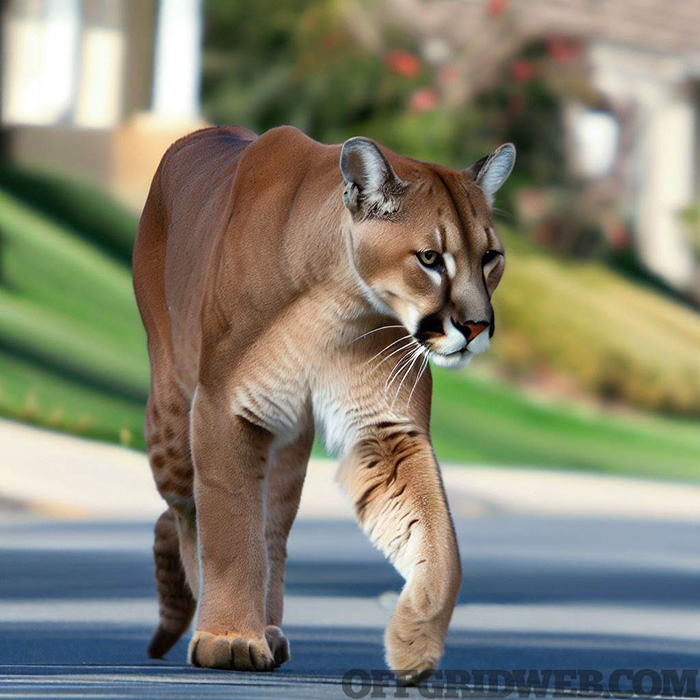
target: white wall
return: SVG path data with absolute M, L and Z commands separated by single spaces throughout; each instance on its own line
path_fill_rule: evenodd
M 80 0 L 12 0 L 6 5 L 3 27 L 2 88 L 3 86 L 2 123 L 10 125 L 18 124 L 45 125 L 70 120 L 76 85 L 76 72 L 80 26 Z
M 678 288 L 687 288 L 692 282 L 695 263 L 679 217 L 681 210 L 691 202 L 694 195 L 695 161 L 696 107 L 690 96 L 685 95 L 688 67 L 682 58 L 602 44 L 592 46 L 593 79 L 597 87 L 617 105 L 631 108 L 634 115 L 634 129 L 630 167 L 628 174 L 639 253 L 646 265 L 654 272 Z
M 9 125 L 49 126 L 60 123 L 85 128 L 112 129 L 126 119 L 124 94 L 134 76 L 126 76 L 129 45 L 135 38 L 127 34 L 126 13 L 131 7 L 125 3 L 136 3 L 144 0 L 10 0 L 4 10 L 2 72 L 2 123 Z M 199 118 L 202 20 L 202 0 L 158 0 L 154 52 L 152 106 L 154 116 L 165 121 L 195 121 Z M 142 67 L 150 76 L 151 64 Z
M 196 120 L 199 116 L 199 97 L 201 62 L 202 0 L 160 0 L 159 7 L 156 41 L 153 104 L 153 110 L 159 117 L 186 120 Z
M 692 201 L 693 195 L 695 117 L 694 108 L 686 99 L 676 98 L 647 108 L 640 147 L 640 189 L 638 198 L 640 250 L 645 263 L 675 285 L 685 287 L 692 281 L 693 261 L 679 218 L 680 212 Z
M 108 129 L 117 126 L 123 118 L 123 94 L 125 75 L 125 55 L 128 37 L 125 36 L 124 28 L 123 5 L 113 0 L 92 0 L 91 13 L 84 20 L 81 36 L 79 78 L 74 124 L 79 127 Z

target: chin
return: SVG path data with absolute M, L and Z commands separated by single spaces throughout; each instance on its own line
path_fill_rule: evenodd
M 469 350 L 463 351 L 465 352 L 459 351 L 445 355 L 435 352 L 430 353 L 430 358 L 435 365 L 442 367 L 453 369 L 458 369 L 467 365 L 473 354 Z

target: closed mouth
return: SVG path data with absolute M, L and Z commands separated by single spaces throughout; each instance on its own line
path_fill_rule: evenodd
M 445 354 L 441 353 L 435 353 L 440 357 L 444 359 L 449 365 L 455 364 L 459 364 L 465 360 L 469 359 L 474 354 L 466 347 L 461 349 L 450 353 Z
M 426 352 L 431 357 L 436 355 L 444 358 L 453 359 L 459 358 L 467 354 L 472 354 L 466 345 L 460 349 L 449 352 L 443 352 L 431 345 L 425 342 L 417 341 L 422 345 Z
M 459 368 L 464 366 L 471 358 L 473 354 L 466 346 L 462 348 L 449 353 L 443 353 L 424 342 L 420 342 L 427 357 L 439 366 L 449 368 Z

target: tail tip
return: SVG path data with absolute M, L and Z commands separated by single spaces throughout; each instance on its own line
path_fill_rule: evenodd
M 170 632 L 159 625 L 152 638 L 148 648 L 148 656 L 152 659 L 162 659 L 165 655 L 176 643 L 182 634 Z

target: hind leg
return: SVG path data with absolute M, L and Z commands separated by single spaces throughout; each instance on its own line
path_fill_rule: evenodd
M 192 490 L 193 470 L 189 445 L 189 401 L 180 387 L 161 369 L 169 363 L 160 362 L 160 373 L 153 366 L 151 390 L 147 407 L 145 432 L 150 464 L 159 493 L 171 506 L 159 519 L 156 525 L 154 551 L 157 587 L 160 611 L 160 623 L 149 648 L 149 656 L 162 657 L 187 629 L 194 613 L 198 588 L 198 573 L 195 514 Z
M 193 491 L 193 468 L 189 443 L 189 418 L 191 395 L 181 382 L 192 387 L 196 366 L 192 365 L 176 373 L 173 358 L 172 333 L 165 290 L 165 275 L 167 236 L 164 204 L 161 197 L 161 164 L 156 173 L 141 218 L 134 248 L 134 291 L 148 339 L 148 351 L 151 369 L 151 383 L 145 422 L 145 435 L 151 469 L 158 491 L 171 508 L 157 522 L 154 549 L 161 615 L 161 624 L 152 645 L 151 651 L 161 656 L 186 629 L 194 605 L 192 592 L 198 592 L 194 502 Z M 161 630 L 170 633 L 163 636 Z
M 147 405 L 145 427 L 145 436 L 150 464 L 155 482 L 160 495 L 171 505 L 184 515 L 190 511 L 194 512 L 193 483 L 193 466 L 189 441 L 189 419 L 190 401 L 169 370 L 169 363 L 162 360 L 156 363 L 152 357 L 152 374 L 151 389 Z
M 287 539 L 297 513 L 308 461 L 313 441 L 313 432 L 309 431 L 292 444 L 272 454 L 269 464 L 266 525 L 265 535 L 268 549 L 269 573 L 266 606 L 266 637 L 277 667 L 290 659 L 289 644 L 281 629 L 287 553 Z

